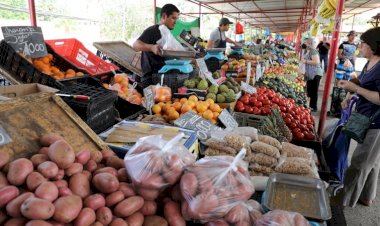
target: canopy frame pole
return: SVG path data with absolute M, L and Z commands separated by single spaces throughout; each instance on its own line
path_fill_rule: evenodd
M 337 5 L 335 16 L 335 24 L 332 38 L 328 64 L 325 82 L 321 109 L 319 122 L 318 127 L 318 131 L 319 139 L 322 140 L 322 136 L 324 131 L 324 127 L 326 119 L 327 111 L 327 103 L 328 101 L 331 84 L 331 80 L 334 74 L 334 69 L 336 56 L 337 56 L 339 40 L 339 35 L 341 27 L 342 19 L 342 13 L 344 5 L 344 0 L 338 0 Z
M 31 26 L 35 26 L 36 28 L 37 24 L 37 20 L 35 8 L 35 1 L 33 0 L 28 0 L 29 10 L 30 19 L 31 23 Z

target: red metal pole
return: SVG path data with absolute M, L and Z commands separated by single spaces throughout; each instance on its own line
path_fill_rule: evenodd
M 28 0 L 29 7 L 29 11 L 31 23 L 32 26 L 37 26 L 37 20 L 35 8 L 35 4 L 34 0 Z
M 327 110 L 327 103 L 329 96 L 330 88 L 331 84 L 331 80 L 333 76 L 334 72 L 334 67 L 337 54 L 338 50 L 339 38 L 339 34 L 341 26 L 342 18 L 342 13 L 344 5 L 344 0 L 338 0 L 337 5 L 335 17 L 335 25 L 333 34 L 332 38 L 328 64 L 325 82 L 323 96 L 320 116 L 318 128 L 318 134 L 320 139 L 322 139 L 323 132 L 326 118 Z
M 156 0 L 154 0 L 154 18 L 153 16 L 154 23 L 152 24 L 156 25 L 157 24 L 156 19 L 156 12 L 157 14 L 156 5 Z
M 201 26 L 201 4 L 199 1 L 199 29 Z

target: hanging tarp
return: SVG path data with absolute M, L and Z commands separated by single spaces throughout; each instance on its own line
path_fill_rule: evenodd
M 199 18 L 192 21 L 188 22 L 183 21 L 179 19 L 176 22 L 176 24 L 173 30 L 171 30 L 171 32 L 175 38 L 184 30 L 191 32 L 191 28 L 199 28 L 200 26 L 200 22 Z M 159 24 L 161 16 L 160 17 L 161 9 L 162 8 L 156 7 L 156 20 L 157 24 Z

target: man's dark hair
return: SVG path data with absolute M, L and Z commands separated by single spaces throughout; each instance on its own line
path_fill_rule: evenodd
M 180 12 L 178 8 L 175 5 L 171 4 L 166 4 L 162 7 L 160 15 L 162 18 L 164 14 L 168 16 L 169 16 L 175 12 L 179 13 Z

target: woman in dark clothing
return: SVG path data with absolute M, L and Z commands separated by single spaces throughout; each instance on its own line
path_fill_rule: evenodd
M 358 201 L 367 206 L 371 206 L 375 198 L 380 167 L 380 116 L 375 118 L 362 144 L 358 144 L 353 154 L 350 167 L 348 168 L 344 183 L 344 190 L 339 196 L 342 200 L 342 205 L 354 207 Z M 362 34 L 361 39 L 360 49 L 362 56 L 369 59 L 361 74 L 358 78 L 361 83 L 358 85 L 346 80 L 339 81 L 338 85 L 348 91 L 356 94 L 359 98 L 356 107 L 357 112 L 370 117 L 376 113 L 380 108 L 380 28 L 373 28 Z M 351 96 L 348 94 L 346 98 L 342 103 L 342 108 L 347 108 Z

